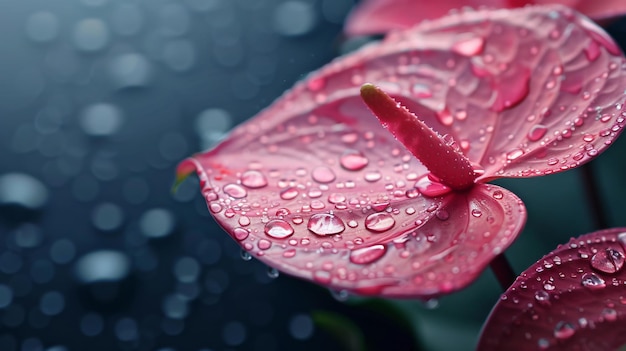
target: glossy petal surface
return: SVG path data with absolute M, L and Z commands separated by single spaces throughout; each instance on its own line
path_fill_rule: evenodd
M 448 0 L 433 1 L 420 0 L 364 0 L 353 9 L 347 21 L 345 30 L 348 35 L 365 35 L 378 34 L 400 29 L 407 29 L 425 20 L 434 20 L 447 14 L 452 10 L 458 10 L 469 7 L 478 8 L 482 7 L 497 8 L 509 8 L 522 7 L 528 5 L 543 5 L 558 4 L 570 7 L 595 20 L 602 20 L 619 16 L 626 14 L 626 2 L 619 0 L 590 1 L 586 0 Z
M 624 266 L 626 243 L 626 228 L 615 228 L 584 235 L 560 246 L 523 272 L 513 285 L 506 291 L 492 312 L 483 329 L 478 348 L 482 351 L 493 350 L 615 350 L 626 343 L 626 328 L 624 322 L 626 318 L 626 270 Z
M 208 207 L 219 223 L 251 254 L 279 270 L 335 288 L 363 294 L 404 297 L 430 297 L 457 290 L 471 282 L 496 254 L 507 248 L 521 230 L 526 217 L 523 204 L 509 191 L 480 183 L 465 191 L 452 191 L 428 177 L 427 169 L 378 123 L 359 95 L 361 85 L 368 82 L 379 86 L 465 154 L 471 162 L 485 169 L 482 180 L 506 176 L 527 176 L 545 174 L 573 167 L 602 151 L 622 129 L 621 105 L 616 107 L 624 89 L 622 55 L 602 31 L 567 8 L 536 8 L 513 11 L 482 11 L 453 15 L 389 37 L 380 44 L 372 45 L 332 63 L 314 73 L 250 121 L 236 128 L 222 144 L 179 165 L 179 176 L 197 168 Z M 535 141 L 528 141 L 529 133 L 536 136 L 538 125 L 545 129 Z M 584 156 L 570 160 L 578 150 L 585 150 Z M 580 124 L 574 111 L 585 111 Z M 571 135 L 562 136 L 562 128 L 569 128 Z M 595 135 L 608 128 L 607 136 Z M 585 54 L 591 46 L 592 60 Z M 581 89 L 572 92 L 574 82 Z

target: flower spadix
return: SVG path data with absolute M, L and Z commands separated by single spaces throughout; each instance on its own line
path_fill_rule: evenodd
M 208 208 L 219 224 L 252 256 L 285 273 L 336 289 L 362 294 L 393 297 L 428 298 L 458 290 L 472 282 L 495 256 L 505 250 L 522 230 L 527 214 L 520 199 L 505 189 L 484 182 L 501 177 L 528 177 L 568 170 L 588 161 L 609 146 L 624 125 L 623 107 L 625 83 L 622 54 L 609 37 L 586 18 L 564 7 L 536 8 L 517 10 L 482 11 L 452 15 L 387 37 L 384 41 L 339 59 L 307 77 L 260 114 L 236 128 L 219 146 L 181 162 L 178 171 L 179 180 L 196 169 Z

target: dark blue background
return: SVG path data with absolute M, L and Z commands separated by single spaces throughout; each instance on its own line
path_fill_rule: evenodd
M 0 351 L 127 350 L 340 350 L 334 339 L 313 324 L 310 313 L 316 310 L 333 310 L 356 320 L 371 335 L 403 343 L 401 332 L 360 308 L 336 301 L 326 289 L 288 277 L 270 278 L 267 267 L 255 261 L 244 261 L 236 244 L 215 225 L 193 179 L 185 183 L 175 196 L 170 193 L 176 162 L 217 142 L 229 128 L 256 114 L 306 73 L 327 63 L 347 46 L 340 35 L 342 22 L 353 0 L 66 0 L 0 0 Z M 567 238 L 594 230 L 579 171 L 543 178 L 500 182 L 524 198 L 530 218 L 525 232 L 508 253 L 518 273 Z M 501 291 L 488 271 L 473 286 L 459 293 L 428 304 L 412 301 L 392 302 L 409 315 L 421 344 L 432 350 L 471 349 L 481 324 Z M 626 226 L 623 152 L 626 142 L 620 141 L 592 165 L 600 178 L 601 194 L 612 225 Z M 625 38 L 625 22 L 617 22 L 610 28 L 616 39 Z

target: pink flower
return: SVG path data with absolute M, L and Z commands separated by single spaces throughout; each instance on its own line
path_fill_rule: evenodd
M 194 156 L 178 165 L 179 181 L 196 169 L 208 208 L 220 225 L 251 255 L 280 271 L 336 289 L 367 295 L 427 298 L 459 290 L 473 281 L 495 256 L 504 251 L 521 231 L 527 215 L 523 204 L 511 191 L 484 182 L 503 177 L 533 177 L 567 170 L 585 163 L 607 148 L 622 129 L 625 79 L 624 58 L 612 40 L 591 21 L 565 7 L 534 7 L 518 10 L 479 11 L 452 15 L 387 37 L 382 43 L 372 45 L 332 63 L 312 74 L 254 118 L 234 129 L 228 138 L 212 150 Z M 408 109 L 402 108 L 384 91 Z
M 493 310 L 484 327 L 477 349 L 481 351 L 498 350 L 615 350 L 626 343 L 623 322 L 626 317 L 626 295 L 624 291 L 626 272 L 624 268 L 626 241 L 626 228 L 614 228 L 584 235 L 570 240 L 542 258 L 522 273 L 516 281 L 503 295 Z
M 407 29 L 424 20 L 431 20 L 444 16 L 454 9 L 489 7 L 490 8 L 513 8 L 531 5 L 561 4 L 572 8 L 595 20 L 604 20 L 626 14 L 626 1 L 618 0 L 604 0 L 600 1 L 584 0 L 440 0 L 436 1 L 422 0 L 363 0 L 355 8 L 347 19 L 345 30 L 348 35 L 365 35 L 386 33 L 392 30 Z

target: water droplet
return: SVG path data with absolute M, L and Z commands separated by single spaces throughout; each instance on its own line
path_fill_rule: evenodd
M 375 182 L 381 179 L 382 178 L 382 174 L 378 171 L 370 171 L 372 172 L 368 172 L 364 175 L 364 179 L 369 182 Z
M 499 190 L 497 190 L 493 192 L 493 198 L 497 199 L 499 200 L 503 198 L 504 196 L 503 192 Z
M 443 221 L 447 220 L 449 217 L 449 212 L 445 210 L 441 210 L 437 211 L 436 214 L 435 214 L 437 218 Z
M 550 344 L 549 340 L 548 340 L 544 338 L 540 338 L 537 343 L 537 347 L 538 346 L 540 350 L 545 350 L 549 348 Z
M 314 168 L 311 174 L 314 181 L 324 184 L 325 184 L 333 182 L 336 178 L 336 177 L 333 171 L 329 168 L 325 166 L 322 166 Z
M 379 212 L 381 212 L 385 210 L 390 204 L 390 202 L 388 201 L 383 201 L 381 202 L 377 202 L 372 204 L 371 207 L 374 211 Z
M 451 126 L 454 121 L 454 117 L 453 116 L 447 108 L 445 108 L 442 110 L 437 112 L 437 116 L 440 123 L 445 126 Z
M 531 141 L 537 141 L 544 137 L 548 129 L 546 126 L 542 125 L 536 125 L 532 127 L 528 133 L 527 138 Z
M 549 293 L 543 290 L 539 290 L 535 292 L 535 299 L 540 303 L 545 305 L 550 303 L 549 302 L 550 297 Z
M 322 213 L 320 214 L 315 214 L 311 216 L 308 222 L 307 227 L 310 231 L 318 235 L 323 235 L 321 236 L 339 234 L 345 230 L 345 226 L 343 221 L 338 217 L 333 214 L 328 214 Z
M 594 273 L 584 273 L 581 278 L 581 282 L 584 287 L 594 290 L 599 289 L 601 289 L 605 287 L 605 281 Z
M 387 250 L 387 247 L 379 244 L 380 245 L 376 245 L 355 250 L 350 253 L 350 262 L 357 264 L 370 264 L 378 260 L 383 257 Z
M 241 184 L 249 188 L 254 189 L 265 187 L 268 183 L 267 178 L 259 171 L 254 170 L 250 170 L 243 173 L 241 177 Z
M 554 332 L 554 336 L 558 339 L 562 339 L 560 340 L 566 339 L 574 335 L 575 331 L 574 326 L 568 322 L 560 321 L 555 327 Z
M 430 174 L 423 176 L 417 180 L 414 186 L 418 189 L 419 192 L 426 196 L 431 197 L 435 197 L 443 195 L 451 191 L 451 189 L 445 185 L 439 182 L 432 176 Z
M 471 214 L 473 217 L 477 217 L 477 218 L 482 216 L 482 212 L 478 209 L 473 209 L 471 210 Z
M 607 273 L 614 273 L 622 269 L 624 264 L 625 258 L 623 253 L 617 250 L 611 248 L 607 248 L 598 252 L 592 256 L 591 261 L 591 266 L 595 269 Z
M 280 193 L 280 197 L 284 200 L 291 200 L 297 197 L 299 193 L 299 191 L 294 187 L 288 187 L 290 188 L 283 189 Z
M 246 240 L 249 235 L 249 231 L 243 228 L 238 227 L 233 230 L 233 234 L 236 240 L 241 241 Z
M 313 280 L 320 284 L 325 285 L 327 285 L 331 283 L 332 279 L 330 272 L 318 270 L 313 273 Z
M 292 226 L 287 222 L 283 220 L 279 219 L 269 221 L 264 228 L 264 233 L 273 238 L 278 239 L 283 239 L 288 237 L 294 234 L 294 230 Z
M 353 171 L 357 171 L 362 169 L 368 165 L 369 161 L 363 154 L 363 153 L 357 150 L 348 150 L 341 155 L 340 162 L 341 166 L 347 170 Z
M 341 290 L 330 289 L 331 296 L 336 300 L 340 302 L 344 302 L 348 300 L 350 296 L 349 292 L 346 290 L 341 289 Z
M 329 202 L 333 204 L 341 203 L 346 201 L 346 196 L 340 193 L 333 193 L 328 196 L 328 202 Z
M 225 193 L 230 196 L 237 199 L 246 197 L 247 195 L 247 191 L 241 186 L 237 184 L 232 183 L 230 184 L 226 184 L 223 188 L 224 193 Z
M 260 241 L 259 239 L 257 246 L 262 250 L 266 250 L 270 248 L 272 244 L 271 242 L 265 239 L 261 239 Z
M 268 267 L 267 273 L 269 278 L 274 279 L 278 278 L 280 274 L 278 270 L 277 269 L 272 267 Z
M 245 261 L 249 261 L 253 258 L 252 257 L 249 252 L 243 249 L 240 252 L 240 257 Z
M 473 56 L 481 53 L 484 47 L 485 41 L 482 37 L 474 37 L 472 38 L 464 39 L 457 42 L 452 46 L 452 50 L 456 53 L 465 56 Z
M 520 149 L 514 149 L 509 152 L 508 152 L 506 156 L 508 160 L 514 160 L 520 157 L 524 154 L 524 151 Z
M 602 311 L 602 318 L 604 318 L 604 320 L 611 322 L 617 320 L 617 317 L 618 315 L 616 310 L 611 308 L 607 308 Z
M 377 232 L 383 232 L 392 228 L 395 224 L 395 220 L 390 214 L 382 212 L 383 213 L 374 213 L 367 216 L 365 220 L 365 224 L 366 228 L 372 231 Z

